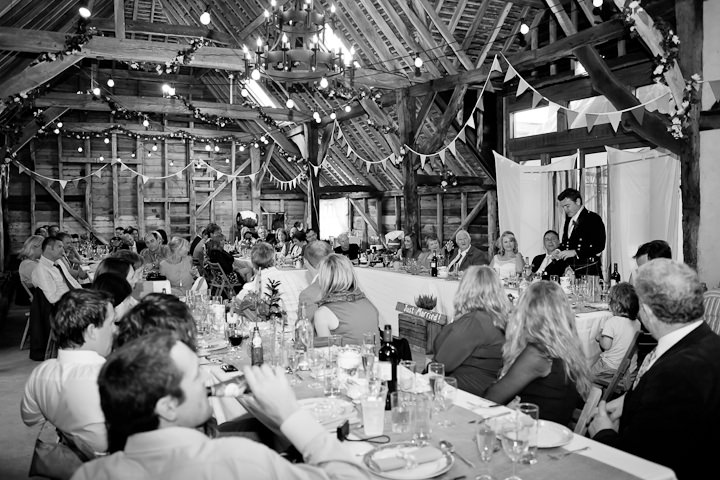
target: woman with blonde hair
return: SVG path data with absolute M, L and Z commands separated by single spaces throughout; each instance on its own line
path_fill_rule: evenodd
M 42 244 L 45 238 L 43 235 L 32 235 L 25 240 L 22 248 L 17 256 L 21 262 L 19 266 L 19 274 L 22 284 L 30 290 L 35 287 L 32 282 L 32 273 L 38 264 L 38 260 L 42 253 Z
M 491 261 L 490 266 L 497 272 L 501 279 L 505 279 L 522 273 L 525 263 L 522 254 L 518 252 L 518 244 L 514 233 L 510 231 L 504 231 L 495 243 L 495 247 L 496 253 Z
M 194 280 L 194 276 L 192 273 L 193 264 L 192 259 L 189 255 L 189 242 L 183 238 L 177 237 L 172 237 L 168 244 L 169 254 L 167 258 L 160 260 L 159 269 L 161 275 L 165 276 L 170 283 L 172 293 L 179 297 L 184 296 L 186 291 L 192 287 Z
M 351 261 L 346 256 L 339 254 L 331 254 L 322 261 L 318 269 L 318 281 L 321 292 L 319 307 L 314 314 L 314 325 L 318 337 L 326 337 L 332 334 L 342 335 L 344 344 L 362 345 L 363 339 L 363 334 L 369 332 L 377 332 L 379 328 L 379 316 L 377 308 L 369 301 L 359 287 Z
M 485 398 L 505 405 L 517 395 L 522 401 L 538 404 L 540 412 L 540 418 L 567 425 L 577 404 L 586 397 L 591 385 L 590 374 L 575 325 L 575 318 L 565 294 L 558 284 L 548 281 L 540 281 L 534 283 L 524 292 L 509 319 L 506 328 L 506 339 L 503 349 L 503 366 L 500 379 L 487 390 Z
M 283 257 L 289 254 L 292 247 L 292 243 L 288 237 L 286 230 L 282 228 L 278 228 L 275 233 L 276 242 L 274 246 L 276 251 Z
M 458 388 L 482 397 L 487 388 L 495 381 L 502 366 L 502 348 L 505 341 L 504 330 L 511 306 L 500 280 L 494 270 L 486 266 L 471 266 L 463 275 L 454 299 L 455 321 L 443 327 L 434 342 L 434 361 L 444 363 L 446 374 L 458 379 Z

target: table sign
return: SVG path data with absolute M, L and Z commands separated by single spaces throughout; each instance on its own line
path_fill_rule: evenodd
M 426 353 L 431 352 L 435 338 L 441 330 L 442 326 L 448 323 L 448 316 L 438 312 L 399 302 L 396 303 L 396 311 L 400 312 L 398 315 L 398 330 L 400 338 L 406 338 L 410 345 L 411 349 Z

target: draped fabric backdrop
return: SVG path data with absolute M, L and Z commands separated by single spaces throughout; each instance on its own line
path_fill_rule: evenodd
M 636 266 L 633 257 L 640 245 L 650 240 L 659 239 L 667 241 L 672 249 L 674 259 L 682 262 L 681 205 L 680 180 L 680 162 L 675 156 L 656 150 L 646 149 L 636 152 L 628 152 L 607 147 L 609 175 L 610 241 L 611 262 L 617 263 L 622 279 L 627 280 Z
M 319 220 L 322 239 L 327 239 L 331 237 L 335 238 L 341 233 L 349 231 L 348 220 L 348 200 L 345 198 L 340 198 L 336 199 L 321 199 L 319 202 Z
M 499 234 L 506 230 L 513 231 L 518 241 L 519 251 L 531 260 L 534 256 L 544 252 L 543 233 L 549 229 L 556 229 L 555 218 L 556 201 L 553 197 L 554 172 L 572 170 L 575 166 L 577 154 L 554 159 L 552 165 L 540 166 L 527 166 L 521 165 L 493 151 L 495 157 L 498 203 Z

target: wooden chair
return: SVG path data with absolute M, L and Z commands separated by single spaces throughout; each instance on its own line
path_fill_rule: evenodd
M 27 347 L 26 345 L 29 341 L 30 316 L 29 308 L 25 315 L 27 319 L 25 325 L 24 332 L 20 344 L 20 350 L 24 350 L 25 348 L 29 348 L 29 344 Z M 22 282 L 20 282 L 25 290 L 32 305 L 33 294 L 29 288 Z
M 630 367 L 634 356 L 636 355 L 638 347 L 638 339 L 641 331 L 637 331 L 634 336 L 632 341 L 625 354 L 617 370 L 610 380 L 603 379 L 599 378 L 594 380 L 594 382 L 604 388 L 603 394 L 601 400 L 608 401 L 613 394 L 620 393 L 620 394 L 629 388 L 631 380 L 631 374 Z M 620 391 L 617 390 L 620 386 Z
M 242 287 L 243 284 L 239 282 L 235 283 L 231 282 L 230 280 L 218 263 L 206 262 L 206 269 L 209 274 L 210 278 L 205 277 L 207 279 L 211 295 L 216 295 L 221 294 L 227 299 L 231 299 L 236 295 L 235 287 Z
M 585 436 L 590 419 L 594 411 L 597 407 L 601 399 L 602 393 L 602 389 L 596 385 L 593 385 L 589 393 L 584 406 L 581 411 L 576 410 L 577 415 L 577 419 L 574 426 L 574 433 Z

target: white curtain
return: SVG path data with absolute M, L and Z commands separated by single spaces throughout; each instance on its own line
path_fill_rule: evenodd
M 554 220 L 555 199 L 553 197 L 553 180 L 555 172 L 574 169 L 577 158 L 577 154 L 555 159 L 551 165 L 541 166 L 527 166 L 521 165 L 493 151 L 495 157 L 498 203 L 499 233 L 508 230 L 513 232 L 517 239 L 520 253 L 531 259 L 544 251 L 543 242 L 543 233 L 549 229 L 555 229 Z
M 321 199 L 319 202 L 319 219 L 322 238 L 326 239 L 332 237 L 334 238 L 343 232 L 347 233 L 349 231 L 348 224 L 348 200 L 345 198 L 340 198 L 336 199 Z
M 680 182 L 680 162 L 675 156 L 660 151 L 647 149 L 637 152 L 628 152 L 607 147 L 608 159 L 610 226 L 610 262 L 617 263 L 622 278 L 627 280 L 636 266 L 633 257 L 640 245 L 648 241 L 658 239 L 667 241 L 672 249 L 674 259 L 682 262 L 681 205 Z

